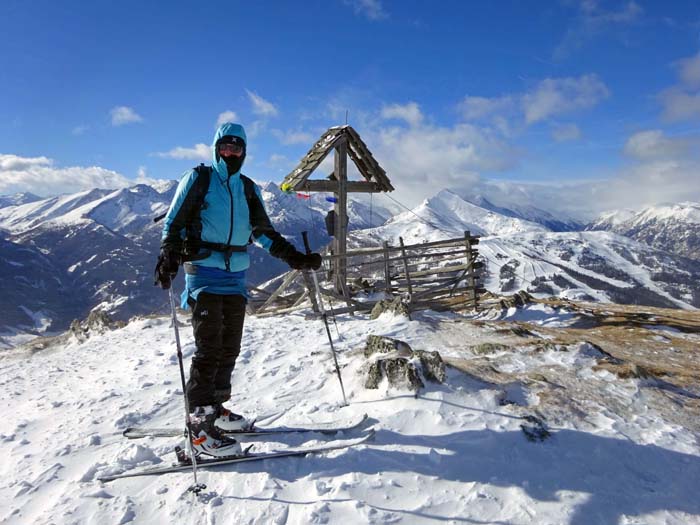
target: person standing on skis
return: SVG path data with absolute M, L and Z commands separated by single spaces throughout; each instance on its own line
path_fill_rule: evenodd
M 196 350 L 193 356 L 185 394 L 189 402 L 190 412 L 188 420 L 195 453 L 216 456 L 238 455 L 241 451 L 239 443 L 221 432 L 246 428 L 250 423 L 243 417 L 222 406 L 231 397 L 231 376 L 240 350 L 247 297 L 245 275 L 250 262 L 246 247 L 251 241 L 298 270 L 319 269 L 322 257 L 317 253 L 305 254 L 300 252 L 273 228 L 265 210 L 259 187 L 240 172 L 246 156 L 247 141 L 244 128 L 239 124 L 225 123 L 217 129 L 213 143 L 212 167 L 201 166 L 186 173 L 180 181 L 166 216 L 161 241 L 161 248 L 156 267 L 156 284 L 167 290 L 183 262 L 186 287 L 183 293 L 183 305 L 192 307 L 192 321 Z M 207 187 L 202 187 L 204 169 L 209 175 Z

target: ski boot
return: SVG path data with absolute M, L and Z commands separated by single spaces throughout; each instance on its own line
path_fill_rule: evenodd
M 214 422 L 214 426 L 221 432 L 232 432 L 248 430 L 254 425 L 246 418 L 227 409 L 220 404 L 216 407 L 217 411 L 217 417 Z
M 214 457 L 220 457 L 239 456 L 243 455 L 241 447 L 237 440 L 227 436 L 224 436 L 214 423 L 219 413 L 213 405 L 196 407 L 189 417 L 189 427 L 192 438 L 192 449 L 194 454 L 198 457 L 202 455 Z

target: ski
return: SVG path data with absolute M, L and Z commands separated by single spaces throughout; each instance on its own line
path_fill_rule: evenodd
M 342 419 L 318 423 L 294 425 L 277 427 L 254 427 L 246 430 L 225 432 L 226 435 L 239 436 L 256 436 L 274 434 L 297 433 L 310 433 L 315 432 L 333 434 L 338 432 L 351 430 L 356 428 L 363 424 L 368 418 L 367 413 L 359 417 Z M 162 428 L 130 427 L 123 431 L 123 435 L 130 439 L 139 439 L 147 437 L 174 437 L 183 436 L 185 433 L 184 429 L 170 428 Z
M 230 464 L 265 460 L 284 457 L 303 456 L 309 454 L 316 454 L 355 446 L 369 441 L 374 435 L 374 430 L 370 429 L 364 436 L 352 439 L 332 442 L 327 444 L 297 447 L 283 450 L 259 453 L 247 453 L 242 456 L 218 458 L 197 458 L 197 468 L 201 469 Z M 112 475 L 101 476 L 96 479 L 102 482 L 108 482 L 123 478 L 146 476 L 153 476 L 170 473 L 190 470 L 192 466 L 190 459 L 186 458 L 168 467 L 156 467 L 148 468 L 134 472 L 128 472 Z M 179 458 L 183 458 L 184 451 L 177 451 Z

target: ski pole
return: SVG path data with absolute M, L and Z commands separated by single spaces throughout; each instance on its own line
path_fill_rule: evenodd
M 206 489 L 206 485 L 198 483 L 197 474 L 197 460 L 192 445 L 192 435 L 189 423 L 189 416 L 190 412 L 186 389 L 185 375 L 184 370 L 183 359 L 176 314 L 176 305 L 172 287 L 169 288 L 169 295 L 171 310 L 172 321 L 174 330 L 182 386 L 183 392 L 186 416 L 185 420 L 187 432 L 187 448 L 192 462 L 194 483 L 188 490 L 198 495 L 202 490 Z
M 323 305 L 320 289 L 317 278 L 316 271 L 311 268 L 310 272 L 312 276 L 320 311 L 325 327 L 334 361 L 336 371 L 339 381 L 343 397 L 344 405 L 348 406 L 345 393 L 341 374 L 337 359 L 336 351 L 335 351 L 325 309 Z M 308 233 L 303 230 L 302 235 L 304 244 L 307 255 L 312 253 L 308 239 Z

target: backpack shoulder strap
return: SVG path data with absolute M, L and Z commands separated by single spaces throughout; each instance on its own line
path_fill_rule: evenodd
M 203 163 L 193 169 L 197 172 L 197 177 L 194 183 L 195 199 L 193 209 L 194 216 L 198 216 L 202 208 L 203 210 L 205 197 L 208 191 L 212 169 L 210 166 L 206 166 Z
M 257 199 L 257 195 L 255 191 L 255 185 L 254 181 L 241 173 L 240 177 L 243 183 L 244 187 L 245 196 L 250 208 L 250 203 L 254 200 L 252 199 Z
M 191 223 L 199 218 L 199 214 L 204 205 L 204 200 L 209 187 L 210 176 L 212 171 L 212 167 L 206 166 L 203 163 L 193 169 L 197 174 L 197 176 L 190 191 L 195 192 L 193 193 L 194 201 L 190 215 L 187 219 L 188 223 Z M 154 218 L 152 222 L 157 223 L 166 217 L 167 213 L 166 212 Z

